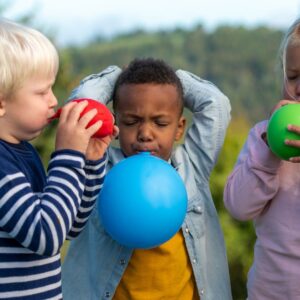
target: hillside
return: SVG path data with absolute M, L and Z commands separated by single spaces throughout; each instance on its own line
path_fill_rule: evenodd
M 263 27 L 249 29 L 242 27 L 219 27 L 212 32 L 206 32 L 200 25 L 190 30 L 177 29 L 172 31 L 147 32 L 138 31 L 125 35 L 118 36 L 110 40 L 99 37 L 86 46 L 79 48 L 67 48 L 61 50 L 62 64 L 62 72 L 65 78 L 63 82 L 68 82 L 68 88 L 74 87 L 81 78 L 91 73 L 96 73 L 111 64 L 123 66 L 136 57 L 152 57 L 164 59 L 176 69 L 179 68 L 188 70 L 204 78 L 212 81 L 220 87 L 230 99 L 233 107 L 233 116 L 243 115 L 252 122 L 257 121 L 264 117 L 273 105 L 280 97 L 280 75 L 276 68 L 278 64 L 277 51 L 282 35 L 281 31 Z

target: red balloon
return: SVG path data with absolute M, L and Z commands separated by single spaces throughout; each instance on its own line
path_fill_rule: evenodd
M 93 136 L 93 137 L 97 138 L 101 138 L 112 134 L 113 132 L 114 123 L 114 119 L 112 114 L 108 108 L 103 104 L 95 100 L 87 98 L 82 98 L 78 99 L 75 99 L 71 101 L 79 102 L 84 101 L 88 101 L 88 104 L 82 112 L 80 116 L 84 115 L 84 114 L 93 109 L 97 109 L 97 113 L 91 121 L 89 122 L 87 127 L 89 127 L 98 121 L 101 120 L 103 123 L 101 127 Z M 61 107 L 52 118 L 51 116 L 51 120 L 55 119 L 60 117 L 61 111 Z

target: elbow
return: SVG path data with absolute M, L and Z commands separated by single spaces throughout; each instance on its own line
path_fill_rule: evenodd
M 225 190 L 224 197 L 224 205 L 227 210 L 231 216 L 235 219 L 239 221 L 247 221 L 252 219 L 252 215 L 249 214 L 245 208 L 239 201 L 235 201 L 236 197 L 234 195 L 227 193 L 229 192 Z M 238 198 L 240 197 L 238 196 L 237 196 Z
M 47 256 L 49 257 L 54 256 L 60 253 L 60 252 L 62 245 L 62 244 L 60 245 L 55 246 L 57 247 L 47 247 L 43 250 L 39 250 L 35 252 L 37 254 L 43 256 Z
M 247 214 L 244 212 L 238 209 L 230 209 L 226 207 L 230 214 L 235 220 L 240 221 L 248 221 L 252 220 L 252 215 L 248 214 Z
M 72 240 L 78 237 L 79 233 L 80 232 L 69 232 L 68 237 L 67 235 L 67 240 Z
M 63 238 L 61 239 L 53 240 L 53 238 L 46 238 L 46 242 L 39 243 L 36 247 L 30 247 L 33 249 L 29 249 L 32 251 L 37 254 L 42 256 L 46 256 L 50 257 L 59 254 L 63 245 L 64 240 Z

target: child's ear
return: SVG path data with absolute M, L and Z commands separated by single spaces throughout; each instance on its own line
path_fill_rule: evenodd
M 116 120 L 116 116 L 114 112 L 112 112 L 112 113 L 114 120 L 114 125 L 118 126 L 117 125 Z M 117 136 L 116 135 L 114 139 L 117 140 L 119 139 L 119 133 Z
M 0 96 L 0 117 L 4 116 L 5 112 L 5 103 L 4 99 Z
M 186 125 L 186 121 L 185 117 L 181 116 L 178 122 L 177 132 L 176 133 L 175 137 L 175 141 L 179 141 L 182 137 L 185 131 Z

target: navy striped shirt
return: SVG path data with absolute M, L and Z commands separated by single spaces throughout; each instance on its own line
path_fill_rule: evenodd
M 66 238 L 75 238 L 83 228 L 93 208 L 95 201 L 103 183 L 105 170 L 106 156 L 98 161 L 85 161 L 83 154 L 72 150 L 61 150 L 53 153 L 48 167 L 48 177 L 46 175 L 39 157 L 32 145 L 26 142 L 16 145 L 0 141 L 0 299 L 62 299 L 61 288 L 61 274 L 60 249 Z

